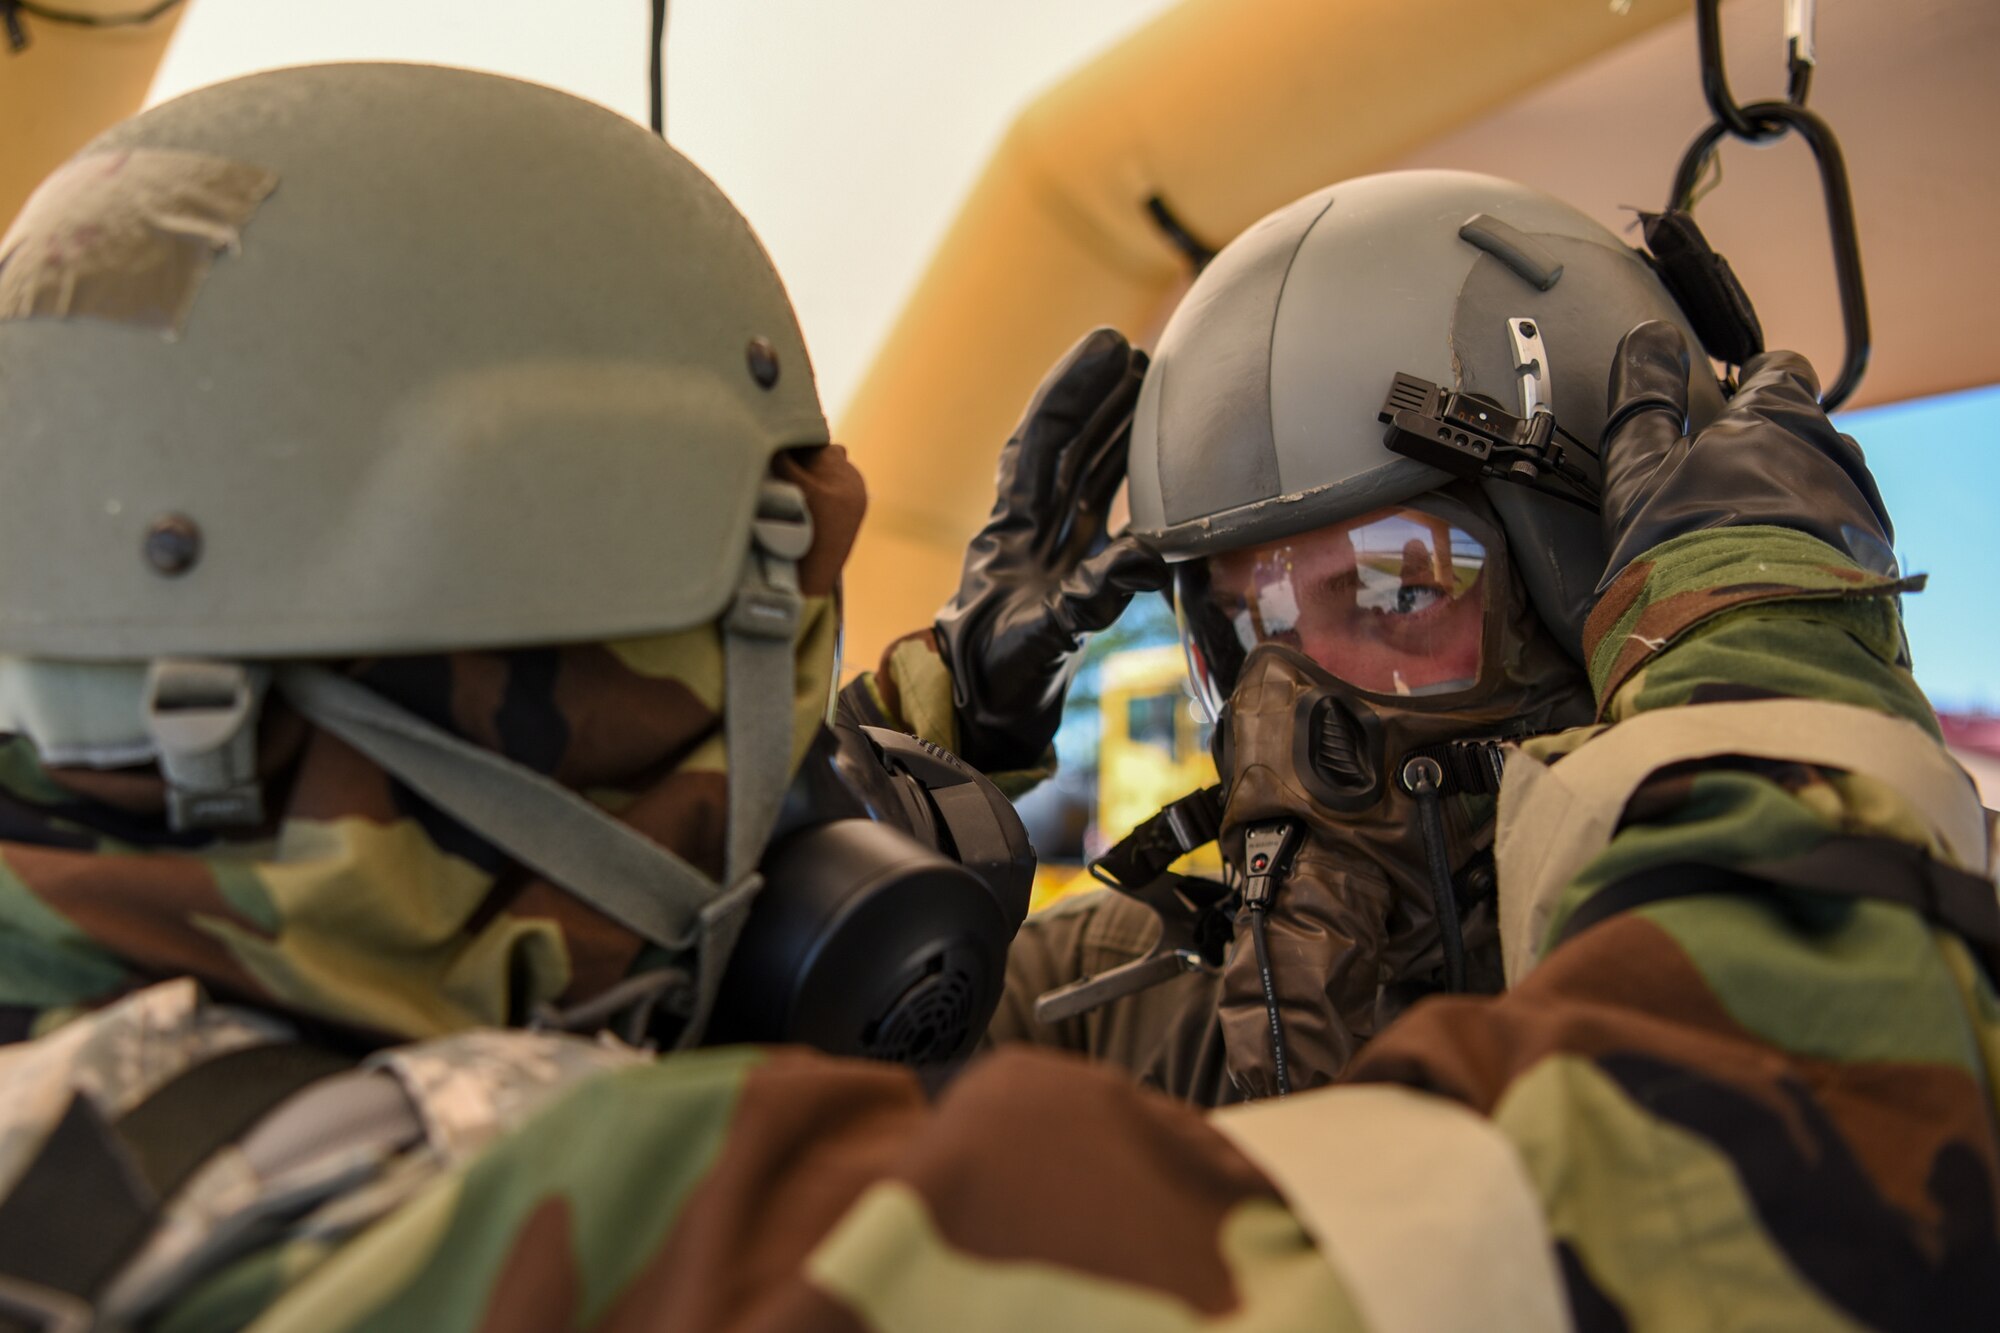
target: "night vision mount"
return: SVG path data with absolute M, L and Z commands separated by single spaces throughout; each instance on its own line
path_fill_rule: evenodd
M 1461 478 L 1493 478 L 1519 484 L 1594 511 L 1599 505 L 1599 489 L 1582 469 L 1568 461 L 1549 402 L 1547 362 L 1535 324 L 1527 319 L 1508 320 L 1521 390 L 1522 414 L 1517 416 L 1487 398 L 1451 390 L 1407 373 L 1397 372 L 1377 419 L 1388 426 L 1384 443 L 1392 451 Z

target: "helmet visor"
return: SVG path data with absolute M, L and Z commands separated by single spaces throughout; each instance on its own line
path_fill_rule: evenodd
M 1195 689 L 1212 717 L 1219 713 L 1249 652 L 1269 642 L 1292 647 L 1356 690 L 1387 696 L 1437 698 L 1469 691 L 1481 680 L 1489 599 L 1486 544 L 1449 518 L 1409 507 L 1379 510 L 1302 534 L 1185 563 L 1177 571 L 1176 604 Z

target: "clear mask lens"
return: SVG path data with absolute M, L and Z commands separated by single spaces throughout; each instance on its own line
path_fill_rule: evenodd
M 1445 518 L 1412 507 L 1381 510 L 1296 536 L 1191 562 L 1179 569 L 1176 602 L 1193 682 L 1212 718 L 1219 712 L 1248 653 L 1269 642 L 1291 647 L 1357 690 L 1388 696 L 1427 698 L 1460 694 L 1480 681 L 1488 604 L 1487 549 L 1482 540 Z

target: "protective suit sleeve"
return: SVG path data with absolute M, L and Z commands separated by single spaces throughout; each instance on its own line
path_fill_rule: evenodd
M 1587 622 L 1584 646 L 1602 720 L 1610 721 L 1665 706 L 1758 695 L 1825 699 L 1892 713 L 1936 731 L 1931 710 L 1911 676 L 1897 599 L 1902 593 L 1922 590 L 1923 579 L 1869 572 L 1818 540 L 1787 528 L 1760 526 L 1708 529 L 1673 538 L 1636 559 L 1608 588 Z M 1793 655 L 1808 646 L 1833 651 L 1841 669 L 1829 670 L 1829 659 Z
M 1867 572 L 1823 543 L 1788 528 L 1760 526 L 1703 530 L 1671 539 L 1637 559 L 1613 584 L 1592 619 L 1586 643 L 1605 727 L 1532 741 L 1523 747 L 1525 760 L 1559 774 L 1567 757 L 1590 750 L 1593 765 L 1636 743 L 1642 719 L 1666 711 L 1731 706 L 1745 733 L 1743 753 L 1663 764 L 1636 784 L 1612 839 L 1564 887 L 1548 923 L 1554 933 L 1599 890 L 1661 867 L 1692 863 L 1769 877 L 1796 887 L 1838 889 L 1847 874 L 1866 875 L 1859 859 L 1829 854 L 1858 840 L 1878 839 L 1977 874 L 1991 874 L 1982 857 L 1942 831 L 1966 821 L 1948 807 L 1973 800 L 1970 786 L 1941 792 L 1897 776 L 1915 764 L 1951 771 L 1939 748 L 1935 717 L 1910 673 L 1897 596 L 1912 583 Z M 1791 754 L 1777 753 L 1748 734 L 1780 711 L 1796 715 L 1800 703 L 1827 705 L 1820 735 Z M 1894 742 L 1878 751 L 1835 754 L 1843 733 L 1857 732 L 1870 715 L 1897 719 Z M 1679 711 L 1674 729 L 1685 732 L 1716 713 Z M 1811 856 L 1824 863 L 1811 877 L 1790 873 Z M 1503 838 L 1508 837 L 1508 801 L 1503 797 Z
M 1220 979 L 1207 973 L 1187 973 L 1055 1024 L 1040 1023 L 1033 1014 L 1037 998 L 1050 990 L 1143 958 L 1158 940 L 1159 920 L 1149 907 L 1121 893 L 1107 889 L 1070 896 L 1027 918 L 1009 950 L 1005 985 L 999 1007 L 985 1035 L 985 1044 L 1024 1043 L 1080 1053 L 1138 1075 L 1143 1083 L 1200 1106 L 1236 1100 L 1221 1063 L 1220 1034 L 1214 1022 Z

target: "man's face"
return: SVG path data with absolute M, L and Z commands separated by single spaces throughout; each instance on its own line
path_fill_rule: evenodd
M 1435 696 L 1471 688 L 1479 680 L 1486 614 L 1486 557 L 1483 543 L 1449 520 L 1414 508 L 1393 506 L 1292 537 L 1209 557 L 1204 577 L 1184 581 L 1184 607 L 1198 671 L 1211 675 L 1210 687 L 1225 696 L 1243 657 L 1264 643 L 1292 646 L 1356 689 L 1392 696 Z

